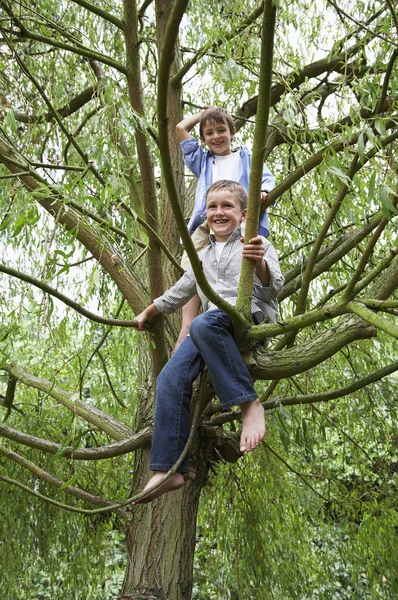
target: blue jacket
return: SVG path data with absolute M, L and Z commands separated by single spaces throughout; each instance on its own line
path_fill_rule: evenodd
M 213 155 L 209 150 L 204 151 L 196 138 L 192 137 L 181 142 L 180 146 L 184 156 L 184 161 L 187 166 L 198 179 L 195 197 L 195 201 L 193 213 L 188 224 L 188 228 L 191 235 L 206 219 L 206 192 L 212 182 L 212 169 Z M 251 162 L 251 152 L 242 145 L 239 150 L 240 154 L 240 170 L 238 174 L 237 180 L 248 192 L 249 184 L 249 178 Z M 262 181 L 262 190 L 271 191 L 275 186 L 275 180 L 268 168 L 264 165 Z M 269 236 L 268 214 L 266 210 L 260 215 L 259 230 L 259 234 L 265 237 Z

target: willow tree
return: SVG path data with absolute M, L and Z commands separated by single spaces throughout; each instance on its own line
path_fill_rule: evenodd
M 389 377 L 398 367 L 388 356 L 398 329 L 393 320 L 397 309 L 398 263 L 394 237 L 396 171 L 393 152 L 398 137 L 396 107 L 397 16 L 392 2 L 378 10 L 370 3 L 360 21 L 331 0 L 320 12 L 297 1 L 287 12 L 267 2 L 227 2 L 215 7 L 181 0 L 146 1 L 139 7 L 134 0 L 99 5 L 85 0 L 26 2 L 2 0 L 0 26 L 2 71 L 0 152 L 2 193 L 1 330 L 2 408 L 1 495 L 24 514 L 33 509 L 32 533 L 44 545 L 47 509 L 56 523 L 59 514 L 81 513 L 83 522 L 95 524 L 101 516 L 126 531 L 128 558 L 121 598 L 190 599 L 198 504 L 212 464 L 239 461 L 238 411 L 222 413 L 205 373 L 195 389 L 190 443 L 191 469 L 184 488 L 147 506 L 130 506 L 147 481 L 155 380 L 178 334 L 178 318 L 156 318 L 143 341 L 134 329 L 134 316 L 179 276 L 180 236 L 202 289 L 235 321 L 237 335 L 266 409 L 337 400 Z M 204 279 L 185 224 L 191 208 L 194 182 L 186 177 L 173 129 L 184 114 L 210 104 L 227 105 L 233 113 L 242 141 L 253 140 L 253 165 L 249 196 L 248 235 L 257 228 L 261 165 L 265 158 L 279 183 L 268 196 L 273 241 L 280 253 L 287 281 L 280 296 L 281 318 L 277 324 L 252 324 L 247 304 L 254 266 L 244 263 L 237 310 L 223 304 Z M 3 540 L 5 565 L 21 565 L 17 544 L 30 535 L 6 513 L 3 532 L 12 527 L 19 533 Z M 362 372 L 353 367 L 351 380 L 339 383 L 338 357 L 345 353 L 367 355 Z M 327 368 L 334 389 L 312 388 Z M 289 393 L 294 377 L 303 374 L 298 394 Z M 9 593 L 18 591 L 18 583 L 10 581 Z M 266 337 L 273 340 L 266 350 L 261 343 Z M 316 482 L 321 497 L 325 483 Z

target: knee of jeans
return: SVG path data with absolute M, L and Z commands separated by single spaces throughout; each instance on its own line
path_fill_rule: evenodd
M 200 315 L 193 320 L 190 326 L 189 333 L 192 339 L 192 340 L 199 339 L 204 337 L 208 331 L 209 325 L 206 319 L 206 312 L 205 314 Z
M 159 390 L 161 386 L 165 386 L 168 387 L 169 383 L 169 382 L 173 380 L 172 373 L 170 373 L 170 368 L 168 368 L 168 364 L 167 362 L 165 366 L 159 374 L 156 380 L 156 389 Z

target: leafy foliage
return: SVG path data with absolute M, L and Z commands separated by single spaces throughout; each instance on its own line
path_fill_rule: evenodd
M 158 541 L 156 521 L 132 510 L 106 511 L 103 503 L 127 499 L 132 473 L 139 487 L 146 471 L 146 441 L 140 442 L 137 454 L 127 452 L 102 460 L 78 459 L 72 453 L 101 449 L 152 426 L 153 376 L 176 339 L 178 319 L 158 323 L 146 341 L 131 328 L 93 319 L 93 315 L 129 321 L 178 274 L 178 236 L 165 182 L 182 173 L 179 149 L 172 149 L 173 174 L 161 162 L 156 98 L 161 82 L 159 68 L 164 32 L 162 19 L 177 2 L 145 2 L 141 7 L 131 0 L 103 3 L 5 0 L 1 3 L 0 52 L 0 187 L 0 388 L 4 427 L 0 431 L 1 564 L 4 598 L 112 598 L 119 594 L 124 563 L 144 557 L 139 583 L 130 584 L 128 567 L 124 587 L 126 593 L 143 585 L 148 596 L 155 586 L 177 598 L 179 582 L 189 577 L 167 567 L 167 540 L 145 544 L 147 528 Z M 394 553 L 397 522 L 397 487 L 396 342 L 396 200 L 397 172 L 394 155 L 397 135 L 396 14 L 393 3 L 331 1 L 319 4 L 293 0 L 278 7 L 269 128 L 264 145 L 267 162 L 278 183 L 269 209 L 272 241 L 278 250 L 287 281 L 280 306 L 281 329 L 267 350 L 256 347 L 253 366 L 257 389 L 268 411 L 269 438 L 262 449 L 232 466 L 221 461 L 225 435 L 234 435 L 236 415 L 211 414 L 214 425 L 221 418 L 224 432 L 219 446 L 209 437 L 193 461 L 205 480 L 210 455 L 213 472 L 203 492 L 199 512 L 192 598 L 203 599 L 394 599 L 398 592 Z M 170 130 L 181 117 L 208 105 L 225 105 L 235 117 L 238 144 L 252 145 L 258 93 L 262 6 L 246 0 L 209 4 L 192 0 L 182 19 L 168 93 Z M 349 309 L 351 299 L 370 309 L 381 292 L 392 301 L 371 313 L 385 320 L 368 327 L 366 339 L 346 339 L 330 357 L 326 347 L 343 328 L 359 320 Z M 190 214 L 193 179 L 186 173 L 186 192 L 178 200 L 186 216 Z M 10 479 L 64 505 L 64 511 L 17 488 Z M 269 375 L 265 361 L 294 370 L 291 377 Z M 375 381 L 346 396 L 343 389 L 376 372 Z M 18 433 L 58 444 L 51 454 Z M 184 548 L 174 562 L 190 573 L 189 550 Z M 106 512 L 84 516 L 65 511 L 69 508 L 87 509 L 95 507 Z M 170 500 L 157 519 L 178 511 L 180 500 Z M 304 321 L 315 308 L 325 312 L 327 319 Z M 301 316 L 304 320 L 293 333 L 284 326 Z M 123 531 L 133 534 L 127 551 L 122 550 Z M 164 562 L 154 576 L 145 566 Z M 12 376 L 17 378 L 15 395 L 9 391 Z M 322 392 L 337 392 L 333 398 L 318 399 Z M 376 375 L 389 364 L 393 365 L 388 375 Z M 190 502 L 190 520 L 195 518 L 194 500 Z

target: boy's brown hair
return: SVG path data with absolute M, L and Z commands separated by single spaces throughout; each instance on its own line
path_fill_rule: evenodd
M 210 185 L 207 191 L 206 196 L 206 202 L 209 195 L 212 191 L 216 191 L 227 190 L 234 194 L 234 195 L 239 202 L 241 210 L 245 210 L 247 207 L 247 194 L 244 188 L 238 183 L 234 181 L 228 180 L 219 180 Z
M 199 124 L 199 129 L 200 137 L 203 141 L 203 130 L 207 122 L 209 124 L 216 123 L 216 124 L 223 123 L 227 124 L 232 135 L 235 133 L 235 129 L 232 117 L 226 109 L 218 107 L 209 107 L 203 114 L 200 119 Z

